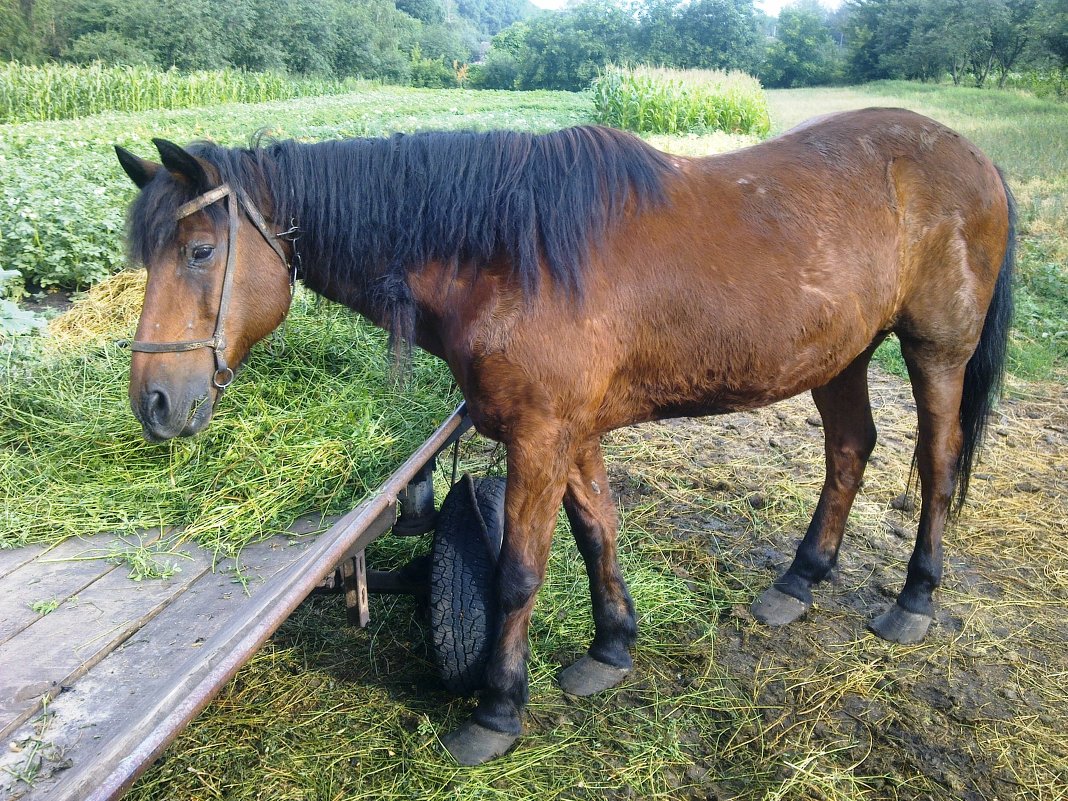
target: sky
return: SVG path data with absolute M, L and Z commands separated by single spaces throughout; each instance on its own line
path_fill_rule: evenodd
M 791 0 L 755 0 L 756 7 L 760 8 L 768 14 L 775 17 L 783 7 L 791 2 Z M 568 0 L 530 0 L 536 5 L 542 8 L 553 9 L 558 9 L 567 5 Z M 832 10 L 841 5 L 842 0 L 821 0 L 822 5 Z

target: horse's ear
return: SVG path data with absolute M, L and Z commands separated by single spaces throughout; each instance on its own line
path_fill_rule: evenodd
M 122 147 L 115 144 L 116 155 L 123 169 L 138 188 L 144 188 L 154 177 L 160 168 L 160 164 L 143 159 Z
M 170 141 L 154 137 L 153 142 L 156 146 L 164 166 L 170 172 L 178 178 L 183 178 L 192 184 L 195 189 L 205 189 L 209 183 L 209 178 L 201 162 L 195 157 L 179 146 Z

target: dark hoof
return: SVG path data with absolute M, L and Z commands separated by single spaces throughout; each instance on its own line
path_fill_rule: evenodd
M 811 605 L 785 593 L 772 586 L 765 590 L 757 600 L 751 605 L 751 612 L 758 620 L 770 626 L 783 626 L 796 620 L 806 613 Z
M 443 743 L 450 754 L 460 765 L 469 766 L 479 765 L 502 755 L 508 751 L 516 741 L 519 735 L 500 732 L 483 727 L 473 721 L 469 721 L 443 738 Z
M 868 626 L 871 631 L 884 640 L 901 644 L 916 644 L 923 640 L 933 619 L 931 616 L 910 612 L 904 609 L 895 603 L 887 611 L 870 621 Z
M 574 696 L 584 697 L 593 695 L 619 684 L 628 674 L 630 670 L 613 666 L 599 661 L 586 655 L 559 673 L 559 683 L 564 692 Z

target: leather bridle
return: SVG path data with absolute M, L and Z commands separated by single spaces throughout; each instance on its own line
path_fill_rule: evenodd
M 126 343 L 130 350 L 151 353 L 185 352 L 206 348 L 213 349 L 216 369 L 212 377 L 212 386 L 221 391 L 227 388 L 234 379 L 234 370 L 226 364 L 224 322 L 232 294 L 236 256 L 238 216 L 234 198 L 257 229 L 279 257 L 286 271 L 293 277 L 289 262 L 278 240 L 280 235 L 271 231 L 262 215 L 241 186 L 235 189 L 224 183 L 220 186 L 205 193 L 179 207 L 175 219 L 181 220 L 225 198 L 227 210 L 229 238 L 217 319 L 213 335 L 207 339 L 173 342 L 153 342 L 134 340 Z

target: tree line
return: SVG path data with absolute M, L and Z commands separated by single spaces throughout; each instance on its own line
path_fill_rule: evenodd
M 233 67 L 256 71 L 282 71 L 294 74 L 339 77 L 358 76 L 402 83 L 432 83 L 446 79 L 455 86 L 453 61 L 465 63 L 477 59 L 487 38 L 536 10 L 527 0 L 241 0 L 0 0 L 0 57 L 25 63 L 56 61 L 79 63 L 140 64 L 187 70 Z
M 1002 85 L 1015 70 L 1043 70 L 1059 72 L 1062 90 L 1068 68 L 1068 0 L 851 0 L 836 11 L 828 11 L 816 0 L 801 0 L 783 9 L 776 20 L 758 11 L 750 0 L 651 0 L 623 5 L 607 0 L 589 0 L 564 14 L 540 16 L 519 22 L 495 36 L 480 71 L 473 76 L 475 83 L 489 87 L 576 89 L 584 87 L 605 63 L 647 63 L 673 67 L 740 69 L 760 77 L 767 87 L 790 87 L 894 78 L 936 80 L 948 75 L 954 82 L 982 86 L 992 78 Z
M 754 7 L 753 0 L 588 0 L 574 3 L 564 12 L 539 12 L 526 0 L 226 0 L 0 0 L 0 55 L 29 63 L 48 60 L 205 69 L 225 66 L 337 77 L 356 76 L 427 86 L 455 85 L 458 81 L 484 88 L 577 90 L 585 88 L 606 64 L 648 63 L 670 67 L 740 69 L 760 77 L 766 86 L 787 87 L 899 78 L 1000 85 L 1019 72 L 1053 75 L 1062 93 L 1068 83 L 1068 0 L 849 0 L 833 13 L 814 0 L 799 0 L 772 19 Z

